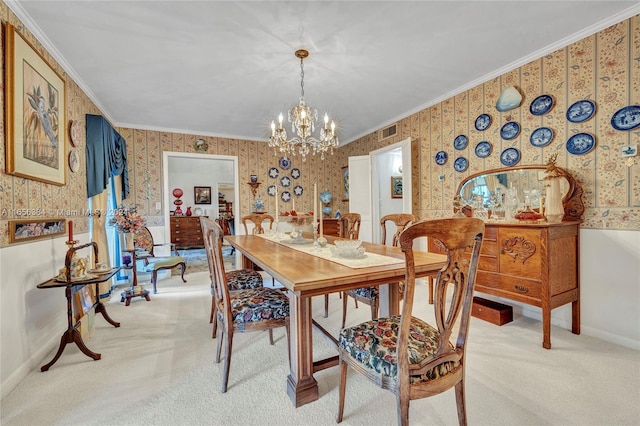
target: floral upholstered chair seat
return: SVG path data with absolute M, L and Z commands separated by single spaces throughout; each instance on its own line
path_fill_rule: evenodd
M 288 298 L 283 292 L 269 288 L 258 288 L 241 291 L 240 293 L 232 293 L 230 297 L 231 317 L 233 322 L 237 324 L 270 320 L 283 319 L 289 317 L 289 302 Z M 218 310 L 218 315 L 223 321 L 223 313 Z
M 258 271 L 247 269 L 240 269 L 226 272 L 228 282 L 229 290 L 232 291 L 258 288 L 263 286 L 263 280 L 262 276 Z
M 354 290 L 353 289 L 353 293 L 364 298 L 370 299 L 377 298 L 378 298 L 379 294 L 379 290 L 378 287 L 365 287 L 361 288 L 358 288 Z
M 346 350 L 350 357 L 358 361 L 365 367 L 376 372 L 393 378 L 397 377 L 397 353 L 396 348 L 400 319 L 400 315 L 387 318 L 382 318 L 366 322 L 353 327 L 342 329 L 338 339 L 339 346 Z M 436 329 L 420 319 L 413 317 L 410 324 L 409 349 L 409 363 L 416 365 L 434 354 L 437 350 L 439 334 Z M 459 364 L 452 362 L 445 362 L 428 371 L 421 375 L 411 376 L 409 383 L 413 384 L 436 379 L 447 374 L 457 368 Z

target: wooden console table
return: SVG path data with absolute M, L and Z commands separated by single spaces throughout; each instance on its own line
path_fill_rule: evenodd
M 75 280 L 71 278 L 70 266 L 74 255 L 77 250 L 91 246 L 93 246 L 94 252 L 94 258 L 98 261 L 98 250 L 96 242 L 93 242 L 76 247 L 71 247 L 67 252 L 65 260 L 66 276 L 66 281 L 60 281 L 56 278 L 53 278 L 36 286 L 41 289 L 65 287 L 65 294 L 67 301 L 67 318 L 68 326 L 66 331 L 62 335 L 59 348 L 53 359 L 48 363 L 41 367 L 42 372 L 47 371 L 60 357 L 68 343 L 75 343 L 82 352 L 93 359 L 98 361 L 101 357 L 101 354 L 93 352 L 87 348 L 83 341 L 80 333 L 77 328 L 81 323 L 73 324 L 72 295 L 72 288 L 95 284 L 95 301 L 92 307 L 96 314 L 101 313 L 105 320 L 116 328 L 120 327 L 120 323 L 112 320 L 108 314 L 104 305 L 100 302 L 99 295 L 99 283 L 110 280 L 121 268 L 115 268 L 111 269 L 106 272 L 93 275 L 91 278 Z

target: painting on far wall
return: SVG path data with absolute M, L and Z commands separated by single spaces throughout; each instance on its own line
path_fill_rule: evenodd
M 402 198 L 403 196 L 403 184 L 402 177 L 400 176 L 395 176 L 391 177 L 391 198 Z
M 194 189 L 194 204 L 211 204 L 211 187 L 196 186 Z
M 349 171 L 348 166 L 344 166 L 343 168 L 342 166 L 342 178 L 343 194 L 342 201 L 348 201 L 349 199 Z

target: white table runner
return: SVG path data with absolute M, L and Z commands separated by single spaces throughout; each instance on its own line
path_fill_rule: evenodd
M 287 242 L 291 240 L 288 234 L 281 233 L 279 234 L 274 233 L 258 234 L 259 237 L 278 243 L 299 251 L 315 256 L 352 268 L 362 268 L 374 266 L 379 266 L 404 263 L 404 260 L 382 255 L 367 252 L 360 258 L 344 258 L 334 256 L 330 248 L 334 245 L 328 244 L 324 247 L 315 247 L 313 243 L 303 244 L 292 244 Z

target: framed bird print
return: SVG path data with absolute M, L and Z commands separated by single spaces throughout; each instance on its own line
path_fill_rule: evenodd
M 66 184 L 66 145 L 65 82 L 60 76 L 11 24 L 5 23 L 5 51 L 5 117 L 6 173 L 17 176 L 61 186 Z

